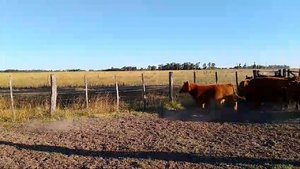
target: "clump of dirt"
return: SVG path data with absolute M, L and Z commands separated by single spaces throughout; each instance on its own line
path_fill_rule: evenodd
M 230 122 L 221 123 L 197 121 L 191 121 L 171 120 L 159 118 L 154 115 L 145 114 L 143 115 L 109 116 L 98 118 L 91 118 L 82 120 L 62 121 L 43 124 L 35 121 L 23 127 L 3 130 L 0 136 L 0 168 L 245 168 L 249 167 L 256 168 L 268 168 L 278 166 L 285 166 L 300 167 L 300 124 L 271 124 L 229 123 Z

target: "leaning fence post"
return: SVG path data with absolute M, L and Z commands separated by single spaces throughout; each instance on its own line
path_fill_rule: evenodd
M 117 111 L 119 111 L 119 102 L 120 98 L 119 95 L 118 82 L 116 74 L 114 78 L 115 78 L 115 80 L 116 92 L 117 106 Z
M 86 74 L 84 77 L 85 85 L 85 89 L 86 103 L 86 108 L 88 109 L 89 108 L 89 104 L 88 93 L 88 82 Z
M 56 110 L 57 94 L 57 88 L 56 79 L 54 74 L 52 74 L 50 75 L 51 81 L 51 99 L 50 114 L 51 116 L 55 114 Z
M 237 90 L 238 88 L 238 72 L 236 70 L 235 74 L 236 82 Z
M 173 72 L 169 72 L 169 101 L 172 102 L 173 102 Z
M 142 84 L 143 88 L 142 92 L 143 98 L 143 107 L 145 111 L 146 109 L 146 88 L 144 79 L 144 75 L 142 72 Z
M 9 76 L 9 80 L 10 90 L 11 104 L 12 117 L 13 121 L 15 121 L 15 117 L 14 104 L 13 94 L 12 81 L 11 76 Z
M 216 84 L 218 84 L 218 74 L 219 73 L 215 72 L 215 76 Z

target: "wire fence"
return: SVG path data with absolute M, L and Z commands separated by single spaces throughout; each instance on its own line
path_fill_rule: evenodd
M 40 89 L 13 89 L 13 83 L 10 77 L 10 88 L 0 90 L 0 95 L 4 98 L 10 99 L 12 112 L 13 112 L 16 105 L 14 102 L 14 98 L 21 100 L 22 97 L 26 97 L 23 102 L 29 98 L 38 97 L 43 98 L 41 97 L 47 98 L 50 102 L 52 114 L 55 112 L 56 106 L 58 101 L 69 101 L 73 99 L 77 99 L 81 96 L 85 96 L 85 104 L 88 109 L 89 106 L 90 98 L 96 96 L 108 94 L 111 95 L 115 95 L 116 101 L 124 100 L 128 99 L 132 102 L 132 98 L 138 98 L 139 101 L 143 101 L 143 108 L 146 109 L 149 101 L 148 95 L 155 94 L 164 96 L 169 99 L 170 102 L 174 101 L 174 97 L 181 86 L 179 85 L 174 85 L 173 72 L 169 72 L 169 85 L 146 85 L 143 72 L 141 82 L 143 83 L 139 86 L 119 86 L 117 77 L 115 79 L 116 87 L 107 87 L 95 88 L 89 87 L 89 81 L 85 75 L 85 88 L 80 90 L 73 88 L 58 88 L 55 75 L 50 75 L 51 87 Z M 210 80 L 209 83 L 220 83 L 221 78 L 221 84 L 224 80 L 229 78 L 231 82 L 235 81 L 235 83 L 238 87 L 239 82 L 246 78 L 238 74 L 238 71 L 235 71 L 235 76 L 230 77 L 226 75 L 219 77 L 217 70 L 215 73 L 210 75 L 210 76 L 214 75 L 215 81 Z M 281 70 L 275 71 L 263 71 L 268 73 L 273 72 L 275 76 L 284 77 L 292 75 L 296 76 L 300 71 L 292 71 L 284 69 L 282 72 Z M 197 78 L 196 70 L 191 77 L 193 77 L 192 81 L 195 83 L 201 83 L 201 79 Z M 261 76 L 263 74 L 262 71 L 254 70 L 253 71 L 253 77 Z M 203 78 L 207 78 L 204 75 Z

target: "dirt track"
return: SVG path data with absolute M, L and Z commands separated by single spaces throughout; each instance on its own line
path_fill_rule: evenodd
M 0 142 L 0 167 L 3 168 L 235 168 L 256 167 L 267 168 L 271 165 L 289 165 L 300 168 L 300 124 L 245 124 L 217 123 L 182 121 L 173 121 L 159 118 L 153 115 L 125 115 L 127 116 L 108 117 L 104 117 L 58 122 L 42 125 L 36 121 L 19 128 L 11 129 L 1 129 Z

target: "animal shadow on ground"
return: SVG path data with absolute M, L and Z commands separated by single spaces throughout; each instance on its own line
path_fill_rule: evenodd
M 72 149 L 64 147 L 53 146 L 45 145 L 30 145 L 8 142 L 4 141 L 0 141 L 1 145 L 11 146 L 16 148 L 20 150 L 24 150 L 37 151 L 51 153 L 58 153 L 69 156 L 73 155 L 94 157 L 111 158 L 125 158 L 152 159 L 170 161 L 182 162 L 201 163 L 215 164 L 219 163 L 236 164 L 245 164 L 260 165 L 271 164 L 275 165 L 284 164 L 296 166 L 300 166 L 299 161 L 286 160 L 276 159 L 260 159 L 241 157 L 221 157 L 203 156 L 195 154 L 189 153 L 164 152 L 132 152 L 100 151 L 96 151 L 86 150 Z
M 233 108 L 227 107 L 222 108 L 224 109 L 209 108 L 207 111 L 201 108 L 189 107 L 183 110 L 176 111 L 163 109 L 159 112 L 159 117 L 170 120 L 192 121 L 205 122 L 218 122 L 222 123 L 226 122 L 245 123 L 289 123 L 300 124 L 300 111 L 291 108 L 294 107 L 289 105 L 290 109 L 282 110 L 278 105 L 270 104 L 266 104 L 258 110 L 254 110 L 249 107 L 249 105 L 243 103 L 238 106 L 238 112 L 233 112 Z

